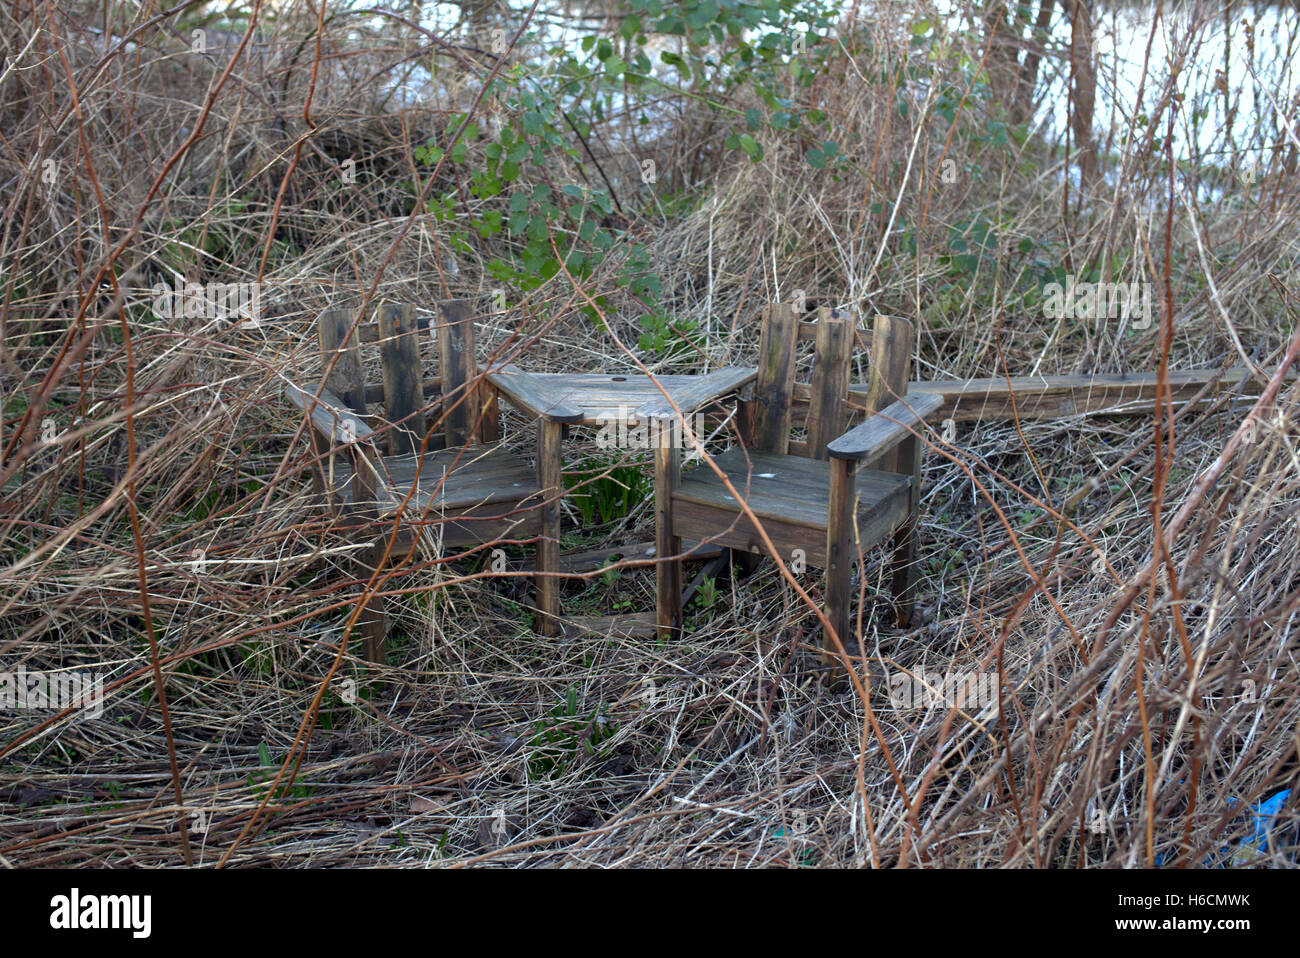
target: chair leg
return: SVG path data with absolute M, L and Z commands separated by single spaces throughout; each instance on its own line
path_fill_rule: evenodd
M 853 535 L 854 509 L 856 503 L 855 462 L 850 460 L 830 459 L 830 487 L 827 538 L 826 599 L 825 614 L 846 651 L 851 640 L 850 591 L 851 571 L 855 555 Z M 833 681 L 842 675 L 842 662 L 838 647 L 830 635 L 826 634 L 823 639 L 823 664 L 829 667 L 829 676 Z
M 541 531 L 537 549 L 536 567 L 537 571 L 536 584 L 538 614 L 537 631 L 543 635 L 552 636 L 558 634 L 560 626 L 559 580 L 555 575 L 559 570 L 561 509 L 558 497 L 563 489 L 561 448 L 562 424 L 543 419 L 538 424 L 537 469 L 538 483 L 548 501 L 541 507 Z
M 912 468 L 912 484 L 909 493 L 908 517 L 894 534 L 891 544 L 891 592 L 894 600 L 896 623 L 899 628 L 907 628 L 911 623 L 917 580 L 917 542 L 921 472 L 920 443 L 915 437 L 911 437 L 898 447 L 900 463 L 910 463 Z
M 379 664 L 387 664 L 385 596 L 376 594 L 367 599 L 358 618 L 358 625 L 362 636 L 366 660 Z M 366 551 L 356 564 L 357 574 L 364 588 L 369 581 L 384 551 L 384 543 L 381 539 L 374 547 Z
M 363 638 L 365 659 L 378 664 L 387 664 L 385 599 L 380 595 L 373 595 L 364 600 L 357 622 Z M 352 457 L 354 470 L 352 487 L 353 501 L 353 515 L 363 528 L 377 519 L 376 488 L 377 479 L 365 457 L 354 450 Z M 383 558 L 387 541 L 386 536 L 380 535 L 356 559 L 355 569 L 363 589 L 370 580 Z M 373 525 L 369 534 L 374 535 Z
M 763 558 L 761 554 L 733 548 L 728 550 L 731 566 L 734 572 L 738 572 L 740 577 L 746 577 L 752 575 L 758 567 Z
M 656 615 L 658 636 L 662 641 L 676 637 L 683 623 L 681 560 L 666 558 L 681 554 L 681 538 L 674 534 L 673 523 L 672 496 L 680 477 L 680 450 L 670 437 L 656 445 L 654 471 L 655 482 L 656 552 Z

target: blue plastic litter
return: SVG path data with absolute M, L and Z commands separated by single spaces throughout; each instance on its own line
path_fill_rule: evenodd
M 1232 849 L 1224 848 L 1222 853 L 1230 855 L 1228 864 L 1239 865 L 1250 865 L 1258 855 L 1268 852 L 1270 834 L 1277 825 L 1277 817 L 1290 794 L 1290 789 L 1286 789 L 1252 806 L 1253 816 L 1253 833 Z M 1231 808 L 1237 804 L 1236 800 L 1230 797 L 1227 800 Z
M 1291 793 L 1291 789 L 1285 789 L 1252 806 L 1253 816 L 1253 833 L 1235 846 L 1225 846 L 1216 854 L 1205 860 L 1204 866 L 1208 868 L 1225 868 L 1230 866 L 1249 866 L 1255 864 L 1259 856 L 1268 852 L 1270 835 L 1277 824 L 1277 817 Z M 1155 866 L 1159 867 L 1165 864 L 1165 856 L 1162 852 L 1156 857 Z M 1236 798 L 1229 796 L 1226 800 L 1230 808 L 1239 804 Z

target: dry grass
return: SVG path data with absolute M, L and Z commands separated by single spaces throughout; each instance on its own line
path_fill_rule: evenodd
M 949 443 L 934 431 L 925 475 L 920 624 L 900 633 L 885 614 L 882 556 L 866 554 L 860 577 L 860 674 L 873 676 L 868 698 L 821 683 L 817 619 L 767 563 L 689 614 L 690 634 L 672 644 L 607 636 L 548 640 L 528 628 L 524 578 L 482 575 L 482 558 L 422 554 L 381 581 L 395 619 L 391 666 L 367 678 L 347 623 L 363 584 L 348 576 L 347 544 L 313 509 L 302 420 L 281 397 L 282 375 L 315 372 L 314 315 L 347 296 L 418 303 L 493 292 L 484 264 L 500 245 L 453 253 L 443 224 L 411 211 L 411 193 L 457 186 L 459 171 L 418 167 L 413 151 L 477 98 L 495 59 L 388 19 L 381 27 L 340 15 L 317 48 L 310 6 L 286 4 L 268 45 L 237 60 L 191 55 L 181 37 L 119 21 L 108 56 L 89 7 L 23 0 L 0 13 L 7 59 L 0 95 L 3 460 L 0 655 L 5 670 L 94 670 L 108 676 L 103 716 L 0 710 L 0 864 L 87 865 L 896 865 L 1091 867 L 1205 861 L 1252 829 L 1242 805 L 1294 786 L 1300 742 L 1297 618 L 1300 613 L 1300 433 L 1295 382 L 1283 383 L 1244 441 L 1254 400 L 1230 395 L 1177 415 L 961 425 Z M 1169 157 L 1147 143 L 1102 143 L 1111 177 L 1081 192 L 1069 158 L 1035 140 L 1005 148 L 983 140 L 976 97 L 950 125 L 918 83 L 904 94 L 880 67 L 906 55 L 910 8 L 875 31 L 872 53 L 847 46 L 799 97 L 826 111 L 851 161 L 837 179 L 802 162 L 804 144 L 772 134 L 758 164 L 719 149 L 719 119 L 690 96 L 664 97 L 670 128 L 634 142 L 632 118 L 613 117 L 592 141 L 627 212 L 616 225 L 648 248 L 670 319 L 700 324 L 696 350 L 672 360 L 640 355 L 653 371 L 753 361 L 760 305 L 794 290 L 916 319 L 924 379 L 1254 365 L 1262 386 L 1294 355 L 1297 303 L 1295 100 L 1282 103 L 1283 122 L 1231 129 L 1177 165 L 1186 201 L 1169 193 Z M 538 369 L 591 369 L 629 361 L 644 306 L 616 281 L 626 253 L 617 249 L 582 283 L 511 291 L 511 309 L 486 316 L 480 346 Z M 1148 277 L 1158 288 L 1156 321 L 1145 332 L 1108 320 L 1056 322 L 1025 296 L 1042 257 Z M 266 319 L 260 326 L 155 317 L 148 287 L 177 280 L 263 283 Z M 886 676 L 991 670 L 1001 675 L 1000 709 L 892 708 Z M 567 582 L 566 607 L 652 609 L 652 567 Z M 385 93 L 386 82 L 435 53 L 464 69 L 408 106 Z M 998 245 L 967 274 L 951 270 L 952 233 L 978 216 L 997 226 Z M 582 532 L 582 545 L 645 539 L 653 517 L 645 504 L 624 520 Z M 1293 866 L 1299 841 L 1294 790 L 1271 848 L 1251 864 Z M 666 172 L 656 200 L 620 165 L 634 146 Z M 1155 65 L 1143 109 L 1156 118 L 1177 85 Z M 1231 170 L 1241 157 L 1264 158 L 1259 180 L 1243 188 Z M 339 187 L 339 163 L 356 156 L 364 189 Z M 599 293 L 608 325 L 599 330 L 580 311 Z M 1217 482 L 1197 484 L 1222 456 Z

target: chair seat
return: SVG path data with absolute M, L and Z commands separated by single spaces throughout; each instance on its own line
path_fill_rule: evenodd
M 403 515 L 412 522 L 422 517 L 476 517 L 476 521 L 443 524 L 447 542 L 488 541 L 496 537 L 513 537 L 536 532 L 540 525 L 539 505 L 543 499 L 534 468 L 524 458 L 498 446 L 474 445 L 426 452 L 422 464 L 414 454 L 382 458 L 383 482 L 377 493 L 379 517 L 392 516 L 410 493 Z M 333 485 L 338 500 L 347 507 L 352 504 L 352 471 L 350 467 L 335 473 Z
M 829 506 L 830 462 L 789 455 L 756 452 L 734 447 L 714 460 L 760 520 L 772 541 L 788 560 L 792 549 L 803 549 L 807 563 L 817 566 L 825 564 Z M 683 475 L 673 494 L 674 522 L 691 531 L 692 539 L 710 538 L 723 545 L 763 553 L 767 549 L 747 515 L 742 514 L 736 498 L 706 463 Z M 855 473 L 858 502 L 857 532 L 864 549 L 880 541 L 907 518 L 911 476 L 862 468 Z

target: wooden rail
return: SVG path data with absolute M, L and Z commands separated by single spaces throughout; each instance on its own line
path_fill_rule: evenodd
M 1133 415 L 1154 410 L 1159 379 L 1155 372 L 1131 375 L 1058 376 L 912 382 L 908 390 L 940 395 L 944 401 L 926 417 L 929 421 L 995 419 L 1011 419 L 1016 414 L 1022 419 L 1057 419 L 1086 414 Z M 1177 406 L 1191 401 L 1205 389 L 1201 402 L 1209 402 L 1226 393 L 1239 392 L 1242 398 L 1257 396 L 1263 388 L 1243 367 L 1224 370 L 1170 371 L 1168 375 L 1172 401 Z M 865 401 L 869 387 L 855 384 L 849 390 L 856 404 Z M 1295 380 L 1294 371 L 1287 379 Z

